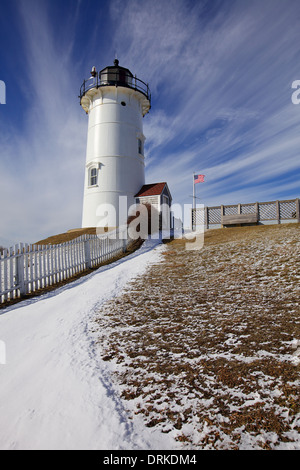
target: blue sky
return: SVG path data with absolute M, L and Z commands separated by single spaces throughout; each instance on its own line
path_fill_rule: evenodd
M 87 122 L 87 117 L 79 105 L 78 94 L 83 79 L 88 77 L 93 64 L 99 70 L 113 63 L 116 54 L 121 64 L 149 84 L 152 94 L 152 109 L 144 119 L 146 166 L 146 182 L 167 181 L 175 203 L 191 203 L 193 171 L 206 175 L 205 183 L 196 185 L 197 195 L 205 205 L 214 205 L 296 198 L 300 196 L 300 106 L 292 103 L 292 82 L 300 79 L 300 0 L 50 0 L 0 0 L 0 79 L 6 84 L 6 105 L 0 105 L 0 200 L 1 207 L 0 244 L 8 245 L 17 242 L 31 242 L 81 225 Z

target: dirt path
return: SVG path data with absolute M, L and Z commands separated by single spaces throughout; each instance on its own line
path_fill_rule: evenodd
M 182 442 L 183 448 L 206 449 L 300 449 L 300 354 L 300 224 L 225 229 L 206 232 L 204 248 L 200 251 L 187 251 L 183 240 L 167 243 L 163 262 L 152 267 L 147 274 L 136 280 L 124 295 L 109 303 L 99 313 L 95 327 L 99 332 L 99 351 L 114 372 L 114 377 L 131 415 L 143 416 L 146 426 L 158 428 Z

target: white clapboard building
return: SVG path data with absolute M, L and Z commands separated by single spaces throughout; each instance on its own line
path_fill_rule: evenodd
M 159 229 L 170 229 L 172 225 L 171 213 L 172 197 L 170 191 L 166 182 L 161 182 L 159 183 L 147 184 L 143 185 L 139 192 L 135 196 L 137 204 L 147 204 L 151 205 L 159 216 Z

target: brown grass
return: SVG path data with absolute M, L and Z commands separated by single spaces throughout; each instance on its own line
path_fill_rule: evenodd
M 299 415 L 300 411 L 299 364 L 294 362 L 292 341 L 300 338 L 300 303 L 299 298 L 300 264 L 299 224 L 234 228 L 206 232 L 204 248 L 200 251 L 185 251 L 185 240 L 175 240 L 167 245 L 162 262 L 152 267 L 144 276 L 135 280 L 121 297 L 110 302 L 100 311 L 96 323 L 103 359 L 116 367 L 115 379 L 131 413 L 144 416 L 146 426 L 159 428 L 163 432 L 170 432 L 184 445 L 196 448 L 231 449 L 243 448 L 246 442 L 256 448 L 271 449 L 287 443 L 299 442 Z
M 77 238 L 82 235 L 86 234 L 91 235 L 96 235 L 96 230 L 98 230 L 94 227 L 89 228 L 72 229 L 64 233 L 59 234 L 48 237 L 35 243 L 37 245 L 48 245 L 48 244 L 52 245 L 64 243 L 72 240 Z

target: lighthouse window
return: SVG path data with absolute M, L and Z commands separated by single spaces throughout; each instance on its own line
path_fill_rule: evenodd
M 126 102 L 122 101 L 121 100 L 121 105 L 124 106 L 126 106 Z
M 90 186 L 94 186 L 97 185 L 97 168 L 94 167 L 89 170 L 89 184 Z
M 138 153 L 142 155 L 143 155 L 143 143 L 141 139 L 138 139 Z

